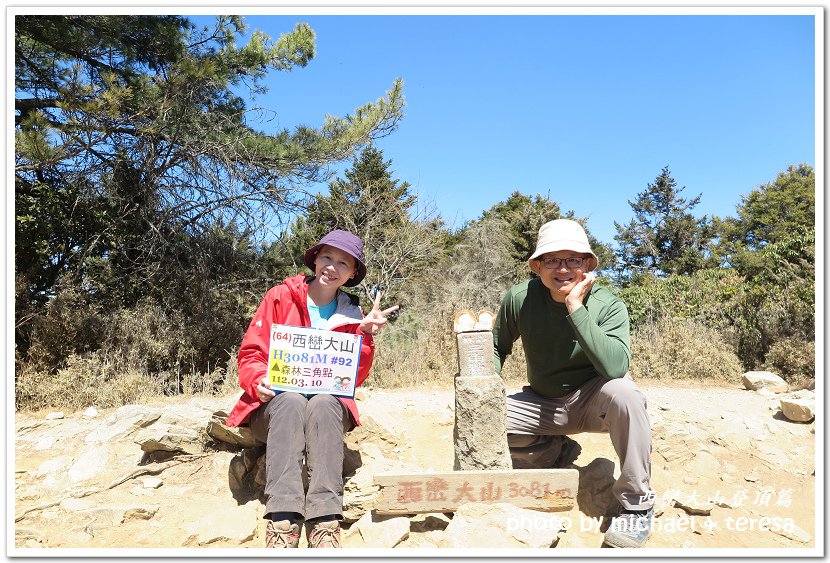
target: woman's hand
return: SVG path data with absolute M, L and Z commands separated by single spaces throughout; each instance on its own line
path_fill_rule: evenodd
M 267 374 L 263 376 L 257 385 L 256 391 L 257 393 L 257 397 L 261 403 L 266 403 L 272 399 L 276 394 L 270 387 Z
M 376 335 L 387 322 L 387 315 L 397 310 L 400 306 L 396 305 L 384 310 L 380 310 L 380 304 L 381 292 L 377 291 L 372 310 L 366 315 L 360 324 L 360 329 L 364 334 Z

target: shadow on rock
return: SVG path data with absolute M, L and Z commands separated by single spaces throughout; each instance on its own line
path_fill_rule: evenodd
M 258 467 L 264 467 L 264 460 L 265 446 L 263 445 L 244 449 L 231 459 L 228 470 L 229 487 L 234 498 L 240 506 L 252 500 L 264 501 L 264 487 L 257 483 Z
M 243 449 L 231 459 L 228 469 L 228 483 L 233 497 L 239 505 L 243 505 L 252 500 L 258 500 L 265 504 L 264 489 L 266 476 L 265 471 L 266 455 L 265 457 L 266 448 L 264 444 L 253 447 Z M 344 455 L 343 474 L 344 478 L 354 475 L 357 469 L 362 466 L 362 458 L 360 452 L 351 449 L 344 443 Z M 308 486 L 308 477 L 307 468 L 304 463 L 302 470 L 303 487 L 307 492 Z
M 613 511 L 614 507 L 618 503 L 612 493 L 612 487 L 615 482 L 614 475 L 615 463 L 607 458 L 596 458 L 584 467 L 575 466 L 579 473 L 579 481 L 577 503 L 579 511 L 589 517 L 608 516 L 609 510 Z
M 350 448 L 348 443 L 344 443 L 343 478 L 347 479 L 355 474 L 358 468 L 360 468 L 363 464 L 361 453 L 354 449 Z

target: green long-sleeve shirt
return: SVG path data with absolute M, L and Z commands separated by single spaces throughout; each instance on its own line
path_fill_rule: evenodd
M 512 351 L 514 342 L 521 337 L 526 358 L 528 382 L 535 392 L 548 397 L 561 397 L 571 392 L 587 381 L 599 375 L 610 379 L 622 377 L 628 371 L 630 360 L 629 316 L 625 303 L 604 287 L 594 286 L 585 301 L 584 305 L 569 315 L 566 306 L 553 300 L 549 291 L 537 277 L 511 287 L 503 298 L 493 331 L 495 364 L 497 373 L 501 372 L 502 365 Z

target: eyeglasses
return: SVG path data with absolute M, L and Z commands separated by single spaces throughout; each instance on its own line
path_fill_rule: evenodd
M 563 262 L 568 269 L 575 269 L 579 268 L 583 265 L 584 259 L 580 257 L 559 258 L 553 257 L 546 257 L 541 260 L 546 269 L 561 269 Z

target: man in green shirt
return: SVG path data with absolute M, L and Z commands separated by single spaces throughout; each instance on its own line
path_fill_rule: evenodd
M 537 277 L 513 286 L 504 296 L 494 327 L 494 350 L 496 369 L 499 373 L 516 340 L 521 338 L 526 360 L 529 386 L 507 398 L 507 434 L 514 466 L 549 468 L 562 446 L 563 436 L 583 432 L 607 432 L 620 460 L 621 474 L 612 491 L 622 507 L 622 513 L 614 518 L 605 536 L 605 543 L 613 547 L 641 547 L 650 536 L 655 495 L 650 486 L 651 433 L 644 395 L 639 391 L 628 373 L 630 358 L 629 316 L 625 304 L 609 290 L 596 286 L 593 272 L 599 264 L 583 228 L 575 221 L 560 219 L 546 223 L 540 228 L 537 247 L 527 263 Z

